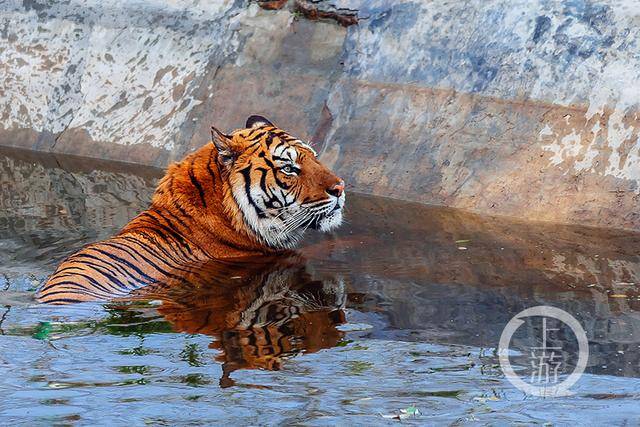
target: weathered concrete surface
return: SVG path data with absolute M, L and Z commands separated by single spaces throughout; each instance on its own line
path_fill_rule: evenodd
M 176 0 L 125 2 L 119 1 L 71 0 L 56 2 L 10 0 L 0 6 L 0 144 L 137 162 L 161 166 L 206 142 L 210 124 L 230 129 L 240 126 L 249 114 L 262 113 L 289 130 L 314 141 L 326 162 L 332 164 L 354 190 L 508 216 L 615 227 L 640 228 L 640 158 L 638 102 L 640 98 L 640 1 L 475 1 L 467 2 L 357 0 L 312 3 L 322 11 L 358 17 L 358 24 L 345 27 L 336 19 L 311 21 L 303 17 L 295 0 L 276 10 L 262 10 L 255 2 Z

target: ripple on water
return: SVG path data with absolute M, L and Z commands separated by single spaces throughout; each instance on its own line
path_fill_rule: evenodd
M 0 153 L 0 395 L 0 417 L 6 423 L 88 423 L 99 418 L 103 424 L 152 423 L 308 424 L 312 425 L 402 423 L 486 423 L 615 424 L 637 419 L 637 400 L 640 394 L 640 321 L 638 316 L 640 259 L 636 253 L 640 235 L 626 232 L 544 224 L 530 224 L 354 194 L 348 196 L 348 224 L 333 236 L 310 236 L 297 262 L 242 265 L 221 268 L 211 265 L 198 273 L 207 277 L 209 286 L 171 287 L 171 292 L 152 290 L 120 303 L 51 307 L 34 305 L 32 292 L 62 258 L 82 244 L 109 236 L 147 205 L 158 171 L 68 158 L 62 163 L 12 150 Z M 578 318 L 589 336 L 591 353 L 586 375 L 575 385 L 575 395 L 551 400 L 525 396 L 503 379 L 494 351 L 505 323 L 520 310 L 540 303 L 563 308 Z M 514 342 L 517 369 L 527 369 L 527 335 L 519 335 Z M 569 367 L 575 343 L 565 336 L 561 339 Z M 536 334 L 542 327 L 532 318 L 523 328 Z

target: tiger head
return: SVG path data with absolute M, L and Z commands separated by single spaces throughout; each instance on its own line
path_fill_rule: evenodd
M 218 153 L 218 162 L 221 172 L 228 184 L 230 192 L 241 212 L 244 224 L 266 245 L 273 248 L 293 248 L 308 227 L 326 232 L 341 225 L 345 200 L 344 181 L 335 175 L 317 159 L 317 154 L 311 146 L 277 127 L 261 116 L 252 116 L 247 120 L 245 128 L 226 134 L 212 126 L 212 139 Z

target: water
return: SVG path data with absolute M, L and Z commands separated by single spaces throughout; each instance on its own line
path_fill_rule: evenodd
M 144 424 L 250 424 L 361 425 L 402 423 L 491 424 L 526 423 L 581 424 L 637 424 L 639 416 L 640 378 L 639 255 L 640 234 L 571 226 L 526 223 L 354 194 L 347 195 L 347 224 L 333 235 L 311 235 L 297 258 L 241 265 L 213 263 L 194 273 L 210 286 L 175 287 L 169 292 L 151 291 L 130 301 L 60 307 L 38 306 L 32 301 L 33 291 L 68 253 L 88 242 L 109 236 L 147 205 L 159 170 L 67 157 L 55 157 L 1 149 L 0 160 L 0 418 L 3 424 Z M 546 398 L 526 396 L 503 377 L 496 354 L 499 337 L 509 319 L 523 309 L 543 304 L 562 308 L 577 318 L 588 334 L 590 354 L 587 369 L 569 397 Z M 541 335 L 541 318 L 532 317 L 514 335 L 512 364 L 527 374 L 529 349 Z M 563 328 L 553 336 L 567 372 L 575 365 L 577 342 Z

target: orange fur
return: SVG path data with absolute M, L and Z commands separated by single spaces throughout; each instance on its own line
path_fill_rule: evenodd
M 251 117 L 247 128 L 226 136 L 216 130 L 214 140 L 170 167 L 158 186 L 149 209 L 137 216 L 115 236 L 105 241 L 87 245 L 66 259 L 38 292 L 38 301 L 59 304 L 124 296 L 141 287 L 179 279 L 184 282 L 183 274 L 193 266 L 215 259 L 229 259 L 282 253 L 289 242 L 282 235 L 272 242 L 269 233 L 278 234 L 270 224 L 281 221 L 279 213 L 287 199 L 295 196 L 296 202 L 286 207 L 294 206 L 310 217 L 299 221 L 291 214 L 293 226 L 283 221 L 282 228 L 291 233 L 338 214 L 339 218 L 330 223 L 331 228 L 341 220 L 341 210 L 344 199 L 342 182 L 317 160 L 311 148 L 265 121 L 250 126 Z M 285 159 L 299 171 L 292 173 L 283 172 L 281 156 L 287 155 L 295 157 L 295 162 Z M 245 189 L 267 185 L 271 186 L 254 204 L 252 192 Z M 255 203 L 264 203 L 265 195 L 274 195 L 272 207 L 258 207 Z M 239 206 L 238 197 L 246 197 L 245 207 Z M 279 246 L 278 239 L 285 239 L 285 245 Z M 311 208 L 297 207 L 307 202 Z M 252 220 L 248 219 L 247 214 L 257 216 Z
M 229 377 L 231 372 L 238 369 L 258 369 L 279 370 L 285 358 L 304 352 L 309 353 L 335 346 L 345 335 L 335 327 L 345 321 L 343 306 L 347 297 L 339 281 L 333 278 L 325 281 L 314 280 L 305 269 L 305 260 L 297 257 L 264 257 L 241 263 L 226 263 L 214 261 L 200 265 L 181 276 L 187 279 L 186 283 L 170 279 L 161 285 L 142 288 L 124 300 L 158 300 L 163 301 L 157 310 L 175 331 L 193 334 L 205 334 L 213 337 L 210 347 L 221 350 L 215 359 L 223 364 L 222 385 L 232 385 L 233 381 Z

